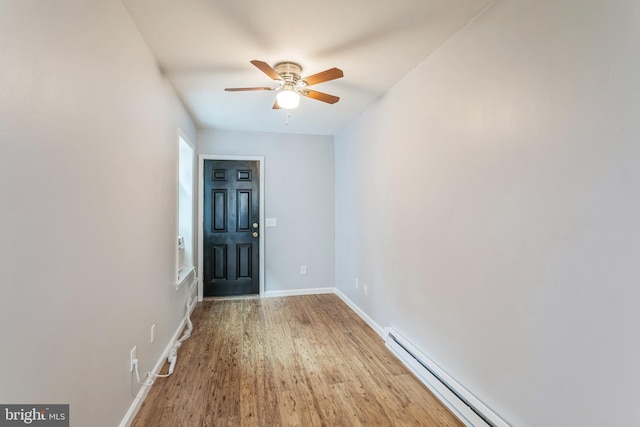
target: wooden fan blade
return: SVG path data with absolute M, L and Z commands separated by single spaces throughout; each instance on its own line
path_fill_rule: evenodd
M 281 109 L 281 108 L 278 104 L 277 99 L 274 103 L 273 107 L 271 108 L 274 109 Z
M 336 96 L 312 90 L 307 90 L 302 93 L 302 94 L 307 97 L 317 100 L 325 102 L 330 104 L 334 104 L 339 101 L 340 98 Z
M 334 67 L 334 68 L 329 69 L 302 79 L 309 86 L 336 79 L 340 78 L 344 76 L 343 71 L 339 69 Z
M 225 91 L 233 92 L 240 91 L 255 91 L 266 90 L 268 91 L 275 90 L 275 88 L 269 87 L 247 87 L 245 88 L 225 88 Z
M 274 80 L 280 80 L 281 76 L 268 64 L 262 61 L 256 60 L 249 61 L 264 73 Z

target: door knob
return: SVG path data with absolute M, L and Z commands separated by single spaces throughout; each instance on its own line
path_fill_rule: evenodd
M 255 231 L 252 233 L 252 235 L 255 239 L 256 238 L 259 236 L 259 233 Z
M 253 228 L 256 229 L 260 226 L 259 225 L 257 222 L 254 222 L 252 225 Z

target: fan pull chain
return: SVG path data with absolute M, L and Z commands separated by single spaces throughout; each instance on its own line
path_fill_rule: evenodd
M 291 117 L 291 111 L 288 111 L 287 109 L 286 113 L 285 126 L 288 126 L 290 117 Z

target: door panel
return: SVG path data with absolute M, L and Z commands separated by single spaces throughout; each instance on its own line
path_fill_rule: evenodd
M 259 293 L 259 174 L 258 161 L 204 160 L 204 192 L 203 257 L 204 265 L 203 278 L 204 296 L 216 296 L 254 294 Z
M 212 253 L 214 259 L 213 264 L 213 279 L 227 279 L 227 245 L 214 245 L 213 248 L 213 255 Z
M 214 219 L 213 224 L 213 228 L 212 232 L 226 231 L 227 219 L 226 220 L 227 210 L 226 206 L 227 196 L 227 190 L 213 190 L 213 213 L 212 215 Z
M 251 245 L 237 245 L 237 264 L 238 270 L 237 274 L 238 278 L 252 278 L 251 259 Z
M 250 231 L 251 213 L 251 191 L 239 190 L 236 195 L 238 207 L 237 208 L 237 231 Z

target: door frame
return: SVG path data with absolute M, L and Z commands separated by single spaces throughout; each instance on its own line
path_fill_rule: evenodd
M 264 175 L 264 156 L 213 155 L 201 154 L 198 157 L 198 263 L 197 267 L 198 275 L 198 301 L 203 301 L 203 242 L 204 202 L 204 160 L 226 160 L 257 161 L 259 165 L 259 183 L 260 187 L 259 196 L 259 278 L 259 296 L 263 297 L 265 289 L 265 275 L 264 226 L 264 205 L 265 184 Z

